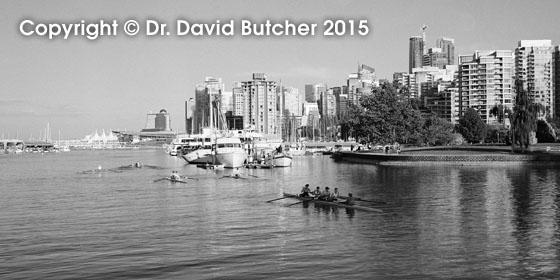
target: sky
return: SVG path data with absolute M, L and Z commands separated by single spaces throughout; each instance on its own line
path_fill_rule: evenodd
M 382 0 L 348 0 L 344 1 L 320 0 L 286 0 L 108 1 L 31 1 L 9 0 L 0 2 L 0 138 L 37 139 L 49 124 L 53 139 L 80 139 L 91 132 L 113 129 L 138 131 L 146 126 L 146 114 L 164 109 L 170 113 L 172 130 L 183 131 L 185 115 L 184 102 L 194 96 L 195 86 L 209 77 L 222 78 L 227 92 L 232 89 L 234 82 L 251 80 L 253 73 L 265 73 L 267 78 L 298 89 L 303 94 L 305 84 L 325 83 L 330 87 L 345 85 L 348 74 L 356 72 L 359 64 L 366 64 L 375 68 L 377 77 L 391 79 L 394 72 L 406 72 L 408 68 L 408 41 L 411 36 L 420 35 L 422 25 L 427 25 L 426 36 L 427 47 L 435 47 L 436 38 L 443 36 L 455 39 L 455 54 L 471 54 L 478 50 L 514 50 L 519 40 L 550 39 L 554 45 L 560 44 L 560 17 L 556 16 L 560 8 L 560 1 L 476 0 Z M 41 24 L 80 24 L 83 19 L 85 24 L 116 21 L 117 26 L 113 35 L 100 36 L 94 40 L 72 33 L 66 40 L 59 35 L 52 39 L 34 34 L 26 35 Z M 314 35 L 258 36 L 242 34 L 241 23 L 244 19 L 256 23 L 289 21 L 295 24 L 317 24 Z M 215 23 L 219 20 L 222 25 L 233 20 L 235 28 L 232 36 L 177 34 L 177 21 L 185 21 L 190 24 Z M 341 20 L 347 23 L 346 35 L 325 36 L 325 22 Z M 169 35 L 146 35 L 147 19 L 167 24 Z M 358 26 L 359 21 L 367 21 L 368 34 L 349 36 L 350 19 Z M 135 20 L 140 24 L 137 35 L 125 35 L 125 22 Z M 20 25 L 27 20 L 33 21 L 21 30 Z

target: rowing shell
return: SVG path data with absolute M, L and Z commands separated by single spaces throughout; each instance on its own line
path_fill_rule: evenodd
M 285 197 L 289 197 L 297 199 L 304 201 L 308 201 L 321 205 L 326 205 L 339 207 L 351 209 L 356 209 L 365 211 L 382 213 L 384 211 L 383 210 L 375 208 L 368 207 L 356 205 L 348 205 L 340 202 L 336 202 L 320 200 L 316 200 L 311 197 L 300 197 L 297 195 L 287 193 L 283 193 Z
M 181 180 L 173 179 L 169 177 L 166 177 L 168 178 L 164 178 L 167 180 L 174 183 L 188 183 L 185 181 Z

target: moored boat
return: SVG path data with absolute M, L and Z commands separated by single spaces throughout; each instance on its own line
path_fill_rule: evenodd
M 368 207 L 357 205 L 349 205 L 339 202 L 320 200 L 316 200 L 311 197 L 298 197 L 300 196 L 294 194 L 284 193 L 284 196 L 287 197 L 298 199 L 303 201 L 307 201 L 312 202 L 319 205 L 326 205 L 339 207 L 351 209 L 355 209 L 365 211 L 382 213 L 384 211 L 383 210 L 375 208 Z
M 197 164 L 212 163 L 213 159 L 212 156 L 212 152 L 211 145 L 209 144 L 207 145 L 202 145 L 197 148 L 188 151 L 184 154 L 181 157 L 190 164 Z
M 235 137 L 225 137 L 216 139 L 216 144 L 214 144 L 215 150 L 215 154 L 217 162 L 224 165 L 225 168 L 233 168 L 242 167 L 245 162 L 247 158 L 247 153 L 242 147 L 240 139 Z
M 292 165 L 292 156 L 289 154 L 285 152 L 282 153 L 273 155 L 273 162 L 274 166 L 279 167 L 288 167 Z

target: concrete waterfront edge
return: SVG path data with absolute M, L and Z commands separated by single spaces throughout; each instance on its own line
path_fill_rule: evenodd
M 399 154 L 390 154 L 359 152 L 338 152 L 333 158 L 338 161 L 369 164 L 388 165 L 401 165 L 446 164 L 457 165 L 502 164 L 513 165 L 517 164 L 521 165 L 525 164 L 548 165 L 560 165 L 560 154 L 544 153 L 536 153 L 518 154 L 514 153 L 508 154 L 490 153 L 468 155 L 458 154 L 449 154 L 445 155 L 431 154 L 419 154 L 415 155 Z

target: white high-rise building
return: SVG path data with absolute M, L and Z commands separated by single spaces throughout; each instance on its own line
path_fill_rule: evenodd
M 497 121 L 496 117 L 490 115 L 490 110 L 495 106 L 501 104 L 512 111 L 513 105 L 513 67 L 514 69 L 513 52 L 510 50 L 493 50 L 491 51 L 477 51 L 472 55 L 463 55 L 459 56 L 459 98 L 460 102 L 459 111 L 459 117 L 463 115 L 467 108 L 473 108 L 477 110 L 483 120 L 487 123 L 493 123 Z
M 545 116 L 552 116 L 554 112 L 553 72 L 553 48 L 551 40 L 520 40 L 515 51 L 515 77 L 523 82 L 524 86 L 528 91 L 529 95 L 534 101 L 542 104 L 546 111 Z

